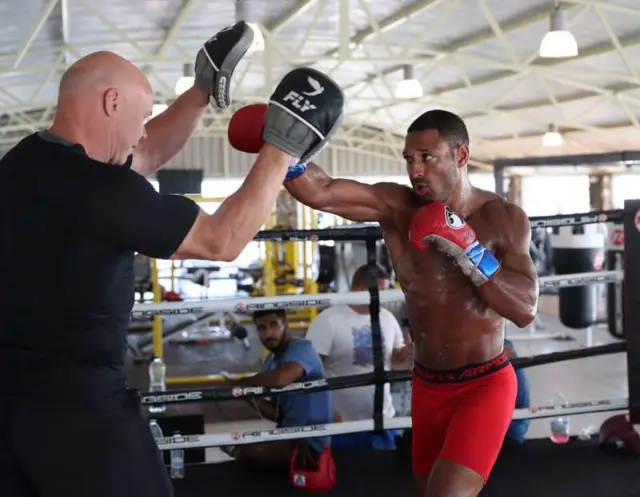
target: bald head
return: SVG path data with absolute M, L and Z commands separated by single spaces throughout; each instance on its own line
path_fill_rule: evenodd
M 153 103 L 153 93 L 149 81 L 135 65 L 113 52 L 99 51 L 90 54 L 73 63 L 64 74 L 60 82 L 57 109 L 52 130 L 72 141 L 84 145 L 92 157 L 105 162 L 124 163 L 137 145 L 146 136 L 145 127 L 146 119 L 150 116 Z
M 73 63 L 64 74 L 60 82 L 59 93 L 93 91 L 103 92 L 110 88 L 121 88 L 125 86 L 136 86 L 143 90 L 151 91 L 149 83 L 140 70 L 130 62 L 122 57 L 112 52 L 104 51 L 98 51 L 90 54 Z

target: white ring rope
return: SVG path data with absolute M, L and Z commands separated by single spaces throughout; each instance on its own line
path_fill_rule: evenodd
M 374 420 L 369 420 L 352 421 L 305 426 L 285 427 L 262 430 L 250 430 L 208 435 L 189 435 L 158 438 L 156 441 L 160 450 L 204 448 L 222 446 L 307 438 L 362 432 L 369 432 L 374 430 Z M 628 409 L 628 398 L 570 403 L 563 406 L 546 406 L 518 409 L 514 410 L 513 420 L 533 419 L 601 412 L 623 410 Z M 384 429 L 402 429 L 411 428 L 411 417 L 400 417 L 398 418 L 384 418 Z
M 241 313 L 249 313 L 260 310 L 297 308 L 302 307 L 320 307 L 338 305 L 361 305 L 370 303 L 370 294 L 366 291 L 356 292 L 329 293 L 310 295 L 306 294 L 300 295 L 247 298 L 224 299 L 190 302 L 172 302 L 137 304 L 133 305 L 132 316 L 136 318 L 151 317 L 158 315 L 182 315 L 195 313 L 233 311 Z M 589 273 L 579 273 L 539 278 L 540 288 L 553 287 L 557 288 L 564 287 L 580 286 L 588 284 L 613 283 L 623 280 L 623 271 L 601 271 Z M 402 290 L 398 289 L 379 291 L 380 304 L 403 301 L 404 297 Z

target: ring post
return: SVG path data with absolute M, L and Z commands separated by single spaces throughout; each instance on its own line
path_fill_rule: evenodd
M 380 297 L 378 287 L 377 260 L 377 244 L 376 239 L 370 236 L 366 240 L 366 248 L 369 279 L 369 286 L 370 302 L 369 307 L 371 327 L 375 385 L 373 418 L 374 422 L 374 433 L 381 434 L 384 429 L 383 414 L 385 381 L 386 379 L 384 367 L 383 348 L 382 336 L 379 313 L 380 309 Z
M 163 329 L 162 316 L 157 315 L 153 317 L 152 331 L 153 341 L 153 355 L 158 358 L 163 359 Z M 152 281 L 153 299 L 154 303 L 158 303 L 162 302 L 162 294 L 158 276 L 158 267 L 156 258 L 151 258 L 151 273 Z
M 634 424 L 640 424 L 640 255 L 640 200 L 626 200 L 624 206 L 624 219 L 623 223 L 625 244 L 624 249 L 623 268 L 624 278 L 623 283 L 624 287 L 623 296 L 623 313 L 627 338 L 627 365 L 629 400 L 629 410 L 630 422 Z
M 309 260 L 309 276 L 308 291 L 305 293 L 314 294 L 318 293 L 318 282 L 312 278 L 313 271 L 311 269 L 316 251 L 317 247 L 317 243 L 311 239 L 309 242 L 304 243 L 305 254 L 309 250 L 310 255 Z M 318 215 L 316 211 L 308 207 L 308 211 L 310 216 L 310 227 L 313 231 L 318 229 Z M 318 314 L 318 309 L 315 307 L 310 308 L 309 317 L 309 323 L 316 318 Z M 307 246 L 308 243 L 309 248 Z

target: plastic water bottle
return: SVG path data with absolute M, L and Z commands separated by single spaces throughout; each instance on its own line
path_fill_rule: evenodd
M 156 419 L 150 419 L 149 424 L 150 430 L 155 440 L 163 438 L 163 433 L 162 429 L 158 423 Z
M 165 380 L 166 376 L 166 367 L 162 359 L 158 357 L 155 357 L 149 366 L 149 392 L 164 392 L 166 389 L 166 384 Z M 166 411 L 166 405 L 155 404 L 149 406 L 149 412 L 154 414 L 163 413 Z
M 170 455 L 170 474 L 172 479 L 180 479 L 184 478 L 184 449 L 172 449 Z M 174 432 L 174 436 L 181 436 L 180 431 Z
M 564 444 L 569 442 L 570 438 L 570 424 L 569 417 L 565 416 L 559 416 L 550 420 L 550 438 L 553 443 L 558 444 Z M 556 407 L 563 407 L 568 405 L 566 398 L 561 393 L 557 393 L 552 404 Z

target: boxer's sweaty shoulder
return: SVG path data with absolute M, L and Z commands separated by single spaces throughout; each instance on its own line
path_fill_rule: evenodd
M 472 283 L 453 262 L 450 258 L 436 250 L 419 251 L 410 246 L 408 239 L 410 218 L 418 206 L 409 199 L 403 209 L 399 209 L 394 223 L 381 224 L 386 245 L 397 273 L 398 279 L 405 294 L 408 313 L 414 334 L 416 362 L 436 368 L 449 369 L 465 364 L 486 361 L 498 354 L 501 346 L 502 318 L 483 303 L 479 298 Z M 478 191 L 472 200 L 466 220 L 476 231 L 479 241 L 492 251 L 502 240 L 503 234 L 500 222 L 505 203 L 491 192 Z
M 387 215 L 380 220 L 381 230 L 394 238 L 394 233 L 400 233 L 396 228 L 397 223 L 406 219 L 417 207 L 416 198 L 412 189 L 406 186 L 395 183 L 378 183 L 374 185 L 376 195 L 383 204 L 387 207 L 386 211 Z
M 511 209 L 515 206 L 492 194 L 489 196 L 485 197 L 479 207 L 471 216 L 467 218 L 467 222 L 473 227 L 477 234 L 479 239 L 488 249 L 493 251 L 498 250 L 508 237 L 508 232 L 510 224 L 509 215 Z

